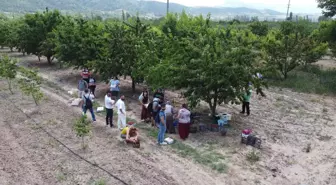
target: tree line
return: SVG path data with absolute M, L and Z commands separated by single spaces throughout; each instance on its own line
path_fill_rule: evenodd
M 282 79 L 286 79 L 289 72 L 301 65 L 308 65 L 315 62 L 323 56 L 329 48 L 334 55 L 336 51 L 336 41 L 334 32 L 336 25 L 335 21 L 322 22 L 317 28 L 306 20 L 280 22 L 278 27 L 269 27 L 267 23 L 254 20 L 244 27 L 239 26 L 239 22 L 233 22 L 225 26 L 221 26 L 212 22 L 209 17 L 197 16 L 190 16 L 185 13 L 168 15 L 158 23 L 154 24 L 136 17 L 127 18 L 123 15 L 123 20 L 114 19 L 86 18 L 75 16 L 63 15 L 57 10 L 50 11 L 47 9 L 43 12 L 37 12 L 33 14 L 27 14 L 23 17 L 14 19 L 0 16 L 0 46 L 6 46 L 12 50 L 16 49 L 24 54 L 31 54 L 40 57 L 44 55 L 51 64 L 55 57 L 60 64 L 76 68 L 87 67 L 99 74 L 105 80 L 115 76 L 130 76 L 133 82 L 132 87 L 134 92 L 136 82 L 145 82 L 153 88 L 160 87 L 182 90 L 191 106 L 195 106 L 201 101 L 207 102 L 214 115 L 218 105 L 224 103 L 239 103 L 250 82 L 257 88 L 266 86 L 265 82 L 255 77 L 257 73 L 277 75 Z

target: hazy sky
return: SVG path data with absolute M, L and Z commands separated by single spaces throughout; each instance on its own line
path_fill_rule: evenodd
M 182 4 L 188 6 L 225 6 L 236 7 L 243 6 L 253 8 L 257 8 L 262 9 L 267 8 L 272 9 L 283 12 L 286 12 L 287 8 L 288 0 L 170 0 L 170 2 L 172 2 Z M 295 12 L 296 13 L 319 13 L 322 11 L 321 10 L 317 8 L 317 5 L 316 0 L 291 0 L 291 11 Z M 156 1 L 166 2 L 166 0 L 158 0 Z

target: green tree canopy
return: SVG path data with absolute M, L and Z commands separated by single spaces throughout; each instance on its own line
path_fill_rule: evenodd
M 217 105 L 231 102 L 238 103 L 241 96 L 245 91 L 249 82 L 255 80 L 252 76 L 259 70 L 255 67 L 258 62 L 258 52 L 254 52 L 253 46 L 253 42 L 256 37 L 250 32 L 246 30 L 241 31 L 231 28 L 225 30 L 218 28 L 211 28 L 208 23 L 210 18 L 204 19 L 201 17 L 189 18 L 188 23 L 190 27 L 194 27 L 194 29 L 187 29 L 184 27 L 177 27 L 176 32 L 181 33 L 176 36 L 169 34 L 165 40 L 165 50 L 163 58 L 157 65 L 151 67 L 146 79 L 150 84 L 156 87 L 168 87 L 182 90 L 188 99 L 191 106 L 195 106 L 202 100 L 208 103 L 212 114 L 215 115 Z M 183 16 L 177 19 L 177 25 L 180 25 L 187 20 Z
M 308 63 L 316 62 L 317 60 L 325 54 L 326 49 L 326 45 L 317 41 L 311 35 L 310 28 L 305 26 L 305 24 L 299 24 L 291 22 L 282 22 L 280 30 L 274 30 L 267 35 L 264 42 L 264 50 L 266 53 L 266 59 L 268 63 L 279 71 L 284 79 L 288 78 L 288 73 L 293 70 L 298 66 Z
M 54 54 L 51 39 L 48 39 L 48 36 L 54 36 L 50 34 L 57 26 L 61 22 L 62 18 L 61 14 L 57 10 L 53 11 L 48 11 L 48 9 L 42 13 L 38 12 L 34 14 L 26 14 L 24 20 L 25 26 L 25 33 L 21 36 L 24 43 L 21 47 L 25 52 L 29 54 L 33 54 L 38 56 L 42 55 L 46 56 L 49 63 L 53 62 L 52 61 L 52 57 Z
M 324 16 L 329 17 L 333 17 L 336 13 L 336 1 L 334 0 L 317 0 L 318 4 L 318 7 L 323 9 L 323 12 L 322 12 Z
M 255 35 L 262 36 L 266 36 L 268 33 L 269 29 L 267 24 L 262 22 L 256 21 L 252 22 L 249 26 L 249 27 L 253 34 L 254 33 Z

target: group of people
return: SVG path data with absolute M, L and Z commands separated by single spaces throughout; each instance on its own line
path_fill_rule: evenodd
M 85 92 L 84 92 L 86 89 L 90 91 L 91 94 L 95 95 L 96 84 L 96 80 L 92 74 L 91 74 L 87 68 L 86 68 L 82 71 L 81 75 L 82 77 L 81 79 L 78 83 L 78 96 L 79 98 L 82 97 Z
M 176 134 L 175 127 L 177 121 L 179 137 L 184 140 L 188 138 L 190 126 L 190 112 L 184 103 L 179 111 L 175 111 L 173 106 L 170 101 L 165 101 L 164 92 L 160 89 L 156 90 L 151 101 L 150 100 L 148 89 L 144 89 L 139 98 L 142 110 L 141 113 L 141 120 L 144 122 L 151 123 L 152 126 L 159 129 L 158 138 L 158 144 L 163 145 L 167 144 L 164 140 L 165 133 Z M 109 81 L 109 90 L 106 94 L 104 99 L 106 112 L 106 125 L 114 128 L 113 119 L 113 110 L 116 106 L 118 118 L 117 126 L 121 133 L 121 137 L 124 138 L 127 143 L 133 143 L 135 147 L 140 146 L 139 135 L 138 129 L 126 122 L 126 117 L 125 96 L 120 94 L 120 82 L 117 77 L 114 78 Z M 82 100 L 83 116 L 89 109 L 93 122 L 97 121 L 95 115 L 93 108 L 93 104 L 95 96 L 96 80 L 87 68 L 81 72 L 82 79 L 78 83 L 78 95 Z
M 178 130 L 180 138 L 184 140 L 188 138 L 189 134 L 190 126 L 190 117 L 191 113 L 187 108 L 187 104 L 183 104 L 181 109 L 177 112 L 175 112 L 174 108 L 170 101 L 165 101 L 163 90 L 161 89 L 156 90 L 153 96 L 153 99 L 150 103 L 149 98 L 149 93 L 147 89 L 144 89 L 142 93 L 140 94 L 139 99 L 142 108 L 141 115 L 141 120 L 145 122 L 151 122 L 152 126 L 159 128 L 158 139 L 158 144 L 163 145 L 168 144 L 164 140 L 165 133 L 175 134 L 175 129 L 174 120 L 177 119 L 178 125 Z
M 113 121 L 113 108 L 115 107 L 117 108 L 118 120 L 117 124 L 118 128 L 121 132 L 121 137 L 124 138 L 127 143 L 133 143 L 135 147 L 139 147 L 140 145 L 138 134 L 138 130 L 131 125 L 126 125 L 126 118 L 125 95 L 119 95 L 120 89 L 120 82 L 116 76 L 115 78 L 111 79 L 109 83 L 109 90 L 106 94 L 104 99 L 106 112 L 106 125 L 112 127 L 114 126 Z M 93 107 L 93 103 L 95 98 L 96 80 L 86 67 L 81 73 L 81 78 L 78 83 L 78 97 L 82 99 L 82 105 L 83 115 L 86 115 L 87 111 L 90 111 L 93 122 L 95 122 L 96 118 Z
M 180 110 L 176 112 L 170 101 L 165 101 L 164 91 L 161 89 L 156 90 L 153 95 L 152 101 L 150 101 L 149 91 L 145 88 L 138 98 L 141 105 L 141 120 L 144 122 L 151 123 L 152 126 L 159 129 L 157 141 L 161 145 L 166 145 L 165 138 L 165 133 L 176 134 L 175 127 L 177 125 L 179 135 L 182 140 L 188 139 L 191 122 L 190 117 L 191 113 L 188 109 L 186 104 L 183 104 Z M 126 123 L 126 117 L 125 96 L 119 94 L 120 90 L 120 82 L 117 77 L 114 78 L 109 81 L 109 90 L 105 96 L 106 122 L 107 126 L 113 127 L 113 107 L 117 108 L 118 121 L 117 126 L 121 133 L 121 137 L 124 138 L 127 143 L 131 143 L 136 147 L 140 147 L 139 132 L 132 124 Z M 93 108 L 93 103 L 95 96 L 96 80 L 90 72 L 86 69 L 84 69 L 81 74 L 82 78 L 78 84 L 79 97 L 81 97 L 83 103 L 82 107 L 84 116 L 88 109 L 92 115 L 92 119 L 95 123 L 96 120 Z M 252 84 L 250 83 L 244 95 L 243 94 L 242 114 L 250 115 L 250 100 L 252 92 Z M 265 96 L 260 87 L 258 88 L 256 93 Z M 256 77 L 260 79 L 263 77 L 258 73 Z

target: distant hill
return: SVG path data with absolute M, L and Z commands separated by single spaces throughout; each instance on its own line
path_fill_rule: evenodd
M 64 11 L 71 12 L 88 13 L 92 12 L 97 13 L 108 14 L 119 13 L 121 9 L 126 11 L 132 14 L 138 13 L 142 15 L 150 15 L 159 17 L 166 14 L 166 4 L 161 2 L 154 1 L 134 0 L 2 0 L 0 3 L 0 12 L 13 12 L 17 13 L 34 12 L 40 10 L 44 10 L 46 6 L 50 9 L 58 9 Z M 237 7 L 233 8 L 225 7 L 189 7 L 174 3 L 170 3 L 170 12 L 180 13 L 184 10 L 189 13 L 195 15 L 203 14 L 204 15 L 211 13 L 212 17 L 218 17 L 242 15 L 255 16 L 272 16 L 283 15 L 283 13 L 272 10 L 264 9 L 266 10 L 260 10 L 243 7 Z

